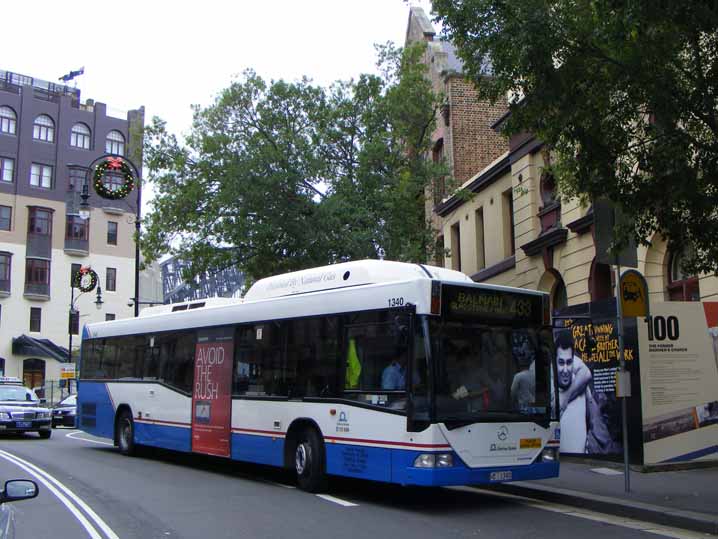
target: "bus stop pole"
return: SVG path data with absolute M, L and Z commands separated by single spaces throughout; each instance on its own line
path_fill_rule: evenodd
M 623 312 L 620 291 L 620 287 L 621 271 L 620 264 L 616 263 L 616 301 L 617 321 L 618 341 L 619 347 L 618 351 L 619 355 L 619 368 L 621 375 L 625 370 L 624 337 L 623 324 Z M 630 492 L 630 474 L 629 457 L 627 397 L 622 395 L 621 400 L 622 430 L 624 463 L 624 473 L 625 493 Z

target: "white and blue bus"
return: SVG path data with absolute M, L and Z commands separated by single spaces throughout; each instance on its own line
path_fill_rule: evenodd
M 217 299 L 147 308 L 140 317 L 87 325 L 83 332 L 78 399 L 78 427 L 91 434 L 112 439 L 122 453 L 130 455 L 140 446 L 150 446 L 294 469 L 300 487 L 313 492 L 323 488 L 327 474 L 411 485 L 464 485 L 554 477 L 558 475 L 559 427 L 552 417 L 551 337 L 548 297 L 541 292 L 475 283 L 460 272 L 425 265 L 366 260 L 301 271 L 258 280 L 241 299 Z

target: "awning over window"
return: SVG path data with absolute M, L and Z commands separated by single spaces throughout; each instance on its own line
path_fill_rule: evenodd
M 26 335 L 22 335 L 13 339 L 12 348 L 13 355 L 26 355 L 54 359 L 63 363 L 68 362 L 68 352 L 67 348 L 57 345 L 48 339 L 41 339 L 30 337 Z

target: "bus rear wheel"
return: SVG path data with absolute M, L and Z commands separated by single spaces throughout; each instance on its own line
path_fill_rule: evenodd
M 119 417 L 116 425 L 118 445 L 121 454 L 128 456 L 132 456 L 135 452 L 134 433 L 134 426 L 131 414 L 127 411 L 123 411 Z
M 297 480 L 299 487 L 303 490 L 314 493 L 320 492 L 326 488 L 326 478 L 323 445 L 321 438 L 315 429 L 308 429 L 303 432 L 298 441 L 295 452 L 295 470 L 297 474 Z

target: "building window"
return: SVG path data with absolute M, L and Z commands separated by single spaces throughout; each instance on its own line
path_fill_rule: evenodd
M 437 237 L 436 244 L 436 265 L 439 267 L 444 267 L 445 263 L 445 255 L 444 236 L 442 235 Z
M 88 239 L 89 219 L 84 219 L 77 215 L 67 215 L 66 228 L 66 239 L 71 240 L 82 240 L 87 241 Z
M 669 299 L 671 301 L 700 301 L 699 278 L 685 271 L 684 267 L 686 262 L 692 258 L 693 255 L 691 247 L 687 247 L 671 253 L 669 265 L 670 270 L 667 288 Z
M 107 244 L 112 245 L 117 245 L 118 231 L 118 222 L 108 221 L 107 226 L 108 224 L 107 231 Z
M 41 259 L 26 259 L 26 284 L 31 285 L 49 285 L 50 281 L 50 261 Z
M 0 133 L 11 134 L 13 135 L 16 134 L 16 122 L 17 118 L 16 114 L 13 109 L 7 106 L 2 106 L 0 109 Z
M 12 208 L 7 206 L 0 206 L 0 230 L 11 231 L 11 226 Z
M 6 292 L 10 292 L 11 272 L 11 254 L 7 253 L 0 253 L 0 291 Z
M 29 227 L 28 231 L 30 234 L 47 235 L 52 235 L 52 212 L 41 208 L 31 207 L 29 210 L 29 222 L 28 220 Z
M 52 167 L 45 165 L 33 163 L 31 167 L 31 171 L 30 184 L 31 186 L 49 189 L 52 187 Z
M 453 270 L 461 271 L 461 246 L 460 223 L 458 222 L 451 226 L 451 266 Z
M 485 229 L 484 224 L 484 219 L 483 208 L 478 208 L 475 213 L 475 224 L 477 267 L 478 270 L 484 269 L 486 265 L 485 252 L 485 246 L 484 233 Z
M 503 230 L 504 236 L 504 256 L 507 258 L 515 254 L 514 222 L 513 199 L 513 191 L 510 189 L 502 193 Z
M 70 145 L 74 147 L 89 150 L 91 141 L 91 133 L 89 128 L 85 124 L 81 123 L 77 123 L 72 127 L 70 141 Z
M 0 157 L 0 181 L 9 183 L 13 182 L 14 172 L 14 159 L 8 158 Z
M 69 333 L 73 335 L 79 335 L 79 328 L 80 312 L 74 308 L 69 314 Z
M 29 328 L 30 332 L 41 332 L 41 308 L 35 307 L 31 307 L 30 312 L 30 326 Z
M 48 142 L 54 142 L 54 131 L 55 129 L 53 120 L 48 116 L 43 114 L 36 117 L 33 126 L 33 139 Z
M 114 130 L 107 134 L 106 143 L 106 153 L 110 154 L 119 155 L 124 155 L 124 151 L 125 139 L 123 135 L 118 131 Z
M 78 193 L 82 191 L 82 187 L 86 179 L 86 175 L 87 173 L 86 169 L 73 167 L 68 169 L 68 191 L 74 191 Z
M 107 291 L 116 291 L 116 269 L 108 267 L 106 271 L 106 278 L 105 282 Z
M 116 319 L 116 315 L 112 313 L 106 313 L 105 316 L 105 321 L 112 321 Z
M 71 265 L 70 286 L 73 287 L 74 285 L 74 278 L 80 270 L 82 266 L 82 265 L 78 263 L 74 263 Z

